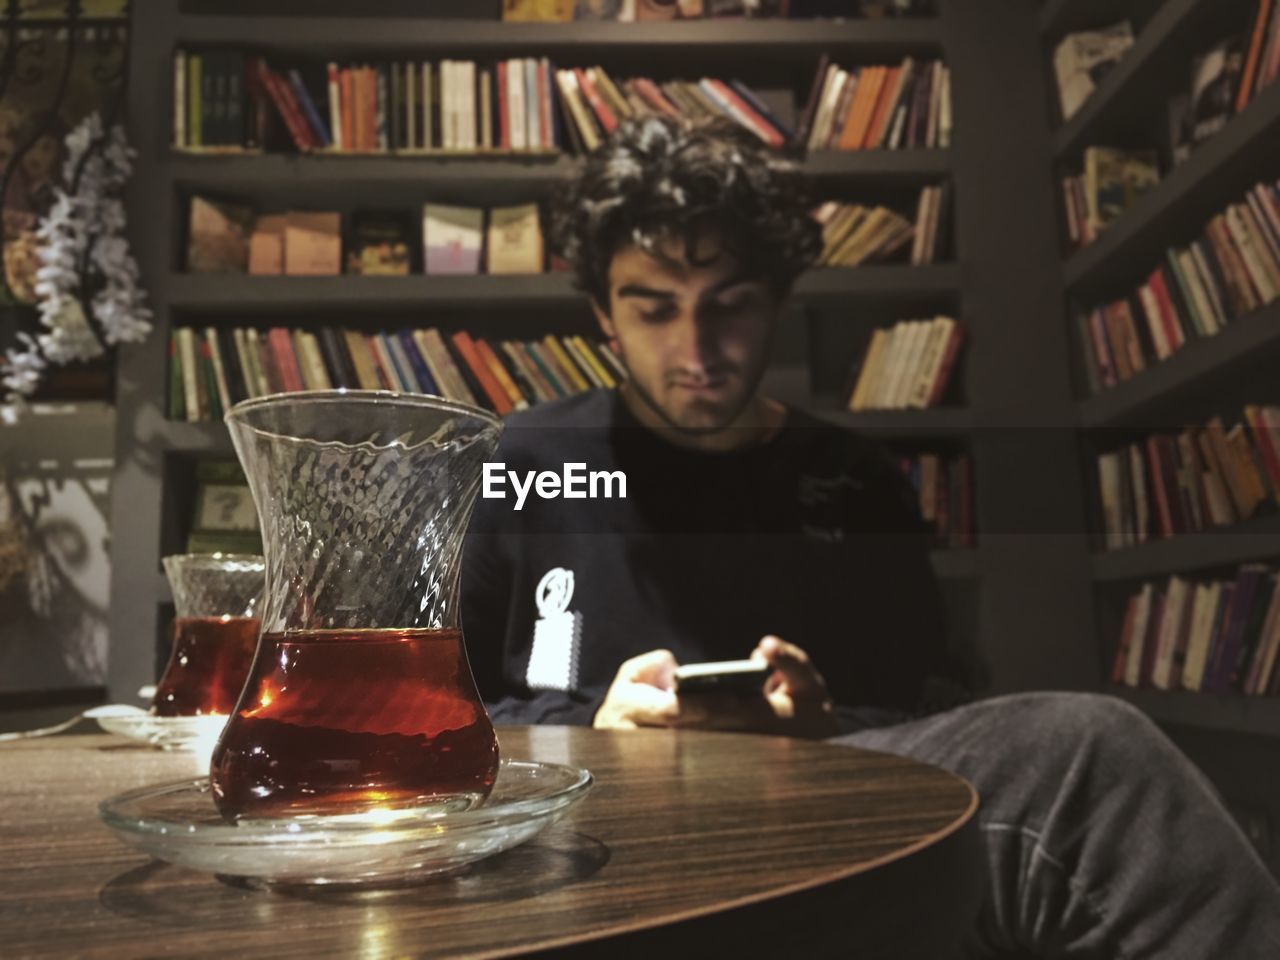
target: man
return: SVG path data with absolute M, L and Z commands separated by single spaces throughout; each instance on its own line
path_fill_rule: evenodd
M 759 386 L 782 303 L 821 245 L 792 168 L 738 132 L 650 119 L 623 128 L 589 163 L 560 208 L 556 237 L 630 377 L 617 392 L 591 392 L 511 417 L 497 459 L 519 475 L 574 464 L 626 479 L 626 498 L 575 499 L 481 500 L 470 529 L 463 580 L 463 620 L 478 684 L 497 722 L 589 723 L 602 728 L 691 727 L 819 737 L 911 756 L 968 777 L 983 797 L 981 823 L 991 880 L 971 951 L 982 956 L 1020 949 L 1053 956 L 1197 958 L 1280 956 L 1280 892 L 1204 780 L 1142 714 L 1109 697 L 1046 694 L 999 698 L 916 720 L 930 676 L 946 676 L 942 614 L 908 484 L 868 443 L 764 397 Z M 773 668 L 760 697 L 679 697 L 673 687 L 676 664 L 748 656 Z

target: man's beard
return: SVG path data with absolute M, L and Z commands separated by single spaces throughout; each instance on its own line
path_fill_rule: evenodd
M 619 358 L 628 372 L 628 378 L 623 385 L 624 389 L 633 390 L 640 400 L 670 428 L 681 433 L 692 436 L 708 436 L 724 432 L 740 417 L 752 400 L 755 389 L 745 389 L 735 404 L 728 410 L 720 423 L 707 426 L 694 426 L 680 422 L 671 416 L 668 412 L 632 374 L 624 352 L 619 344 L 618 352 Z M 760 377 L 756 376 L 752 381 L 758 384 Z

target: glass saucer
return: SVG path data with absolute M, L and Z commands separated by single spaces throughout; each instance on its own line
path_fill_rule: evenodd
M 121 710 L 93 710 L 85 712 L 105 731 L 168 750 L 191 750 L 209 755 L 228 719 L 227 715 L 180 716 L 172 717 L 158 716 L 138 710 L 125 711 Z
M 120 840 L 156 858 L 178 866 L 247 880 L 256 884 L 289 886 L 332 885 L 373 887 L 400 884 L 446 872 L 521 844 L 566 814 L 590 789 L 593 777 L 585 770 L 556 764 L 503 759 L 491 795 L 480 805 L 461 811 L 432 807 L 383 809 L 348 815 L 287 817 L 226 822 L 216 810 L 207 778 L 151 786 L 124 793 L 100 803 L 99 816 Z

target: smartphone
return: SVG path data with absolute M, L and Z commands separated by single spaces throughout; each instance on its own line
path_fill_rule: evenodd
M 708 662 L 678 666 L 675 671 L 676 693 L 683 694 L 711 693 L 745 695 L 760 695 L 766 680 L 772 669 L 767 663 L 755 660 L 736 660 L 732 661 Z

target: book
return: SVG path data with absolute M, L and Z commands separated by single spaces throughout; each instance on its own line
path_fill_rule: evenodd
M 192 195 L 189 206 L 186 262 L 188 271 L 195 273 L 242 273 L 247 270 L 249 255 L 249 236 L 254 220 L 253 208 L 246 204 Z
M 486 250 L 487 271 L 491 274 L 526 274 L 542 272 L 545 253 L 538 206 L 532 203 L 518 206 L 493 208 L 489 211 Z
M 248 272 L 252 275 L 276 275 L 284 273 L 284 253 L 286 216 L 277 214 L 260 215 L 256 221 L 249 239 L 248 262 Z
M 1280 584 L 1274 584 L 1274 575 L 1270 607 L 1263 622 L 1255 653 L 1242 689 L 1245 694 L 1259 695 L 1265 692 L 1274 669 L 1277 655 L 1280 651 Z
M 370 275 L 407 275 L 411 272 L 410 249 L 411 225 L 404 215 L 396 213 L 357 213 L 352 217 L 351 237 L 347 247 L 346 271 L 351 274 Z
M 423 240 L 425 273 L 430 274 L 472 274 L 480 272 L 483 238 L 484 213 L 483 209 L 433 204 L 427 204 L 423 211 Z
M 487 367 L 494 378 L 510 400 L 512 408 L 517 410 L 527 408 L 528 402 L 517 383 L 490 344 L 484 338 L 470 338 L 478 357 Z
M 1244 692 L 1252 663 L 1260 645 L 1264 640 L 1264 632 L 1268 625 L 1267 620 L 1276 586 L 1276 575 L 1265 570 L 1257 582 L 1253 599 L 1241 635 L 1240 644 L 1234 660 L 1229 666 L 1228 687 L 1236 692 Z
M 502 20 L 522 22 L 533 21 L 562 22 L 570 21 L 574 18 L 575 0 L 502 0 Z
M 1231 37 L 1216 44 L 1193 62 L 1190 111 L 1192 141 L 1196 144 L 1202 143 L 1222 129 L 1233 114 L 1237 91 L 1244 66 L 1243 40 L 1239 37 Z
M 1154 151 L 1138 151 L 1094 146 L 1084 150 L 1085 196 L 1090 227 L 1097 234 L 1112 223 L 1143 194 L 1157 184 L 1160 179 L 1158 159 Z
M 497 346 L 503 353 L 510 369 L 519 371 L 527 391 L 531 392 L 533 402 L 541 402 L 553 399 L 558 395 L 533 364 L 529 357 L 511 341 L 502 341 Z
M 301 108 L 305 119 L 311 130 L 313 142 L 319 147 L 328 147 L 333 145 L 333 138 L 316 102 L 312 97 L 298 70 L 292 68 L 287 74 L 294 98 Z
M 478 403 L 477 397 L 448 350 L 443 337 L 438 330 L 432 328 L 425 331 L 415 331 L 415 341 L 419 346 L 428 365 L 437 381 L 448 389 L 452 397 L 474 405 Z
M 1123 21 L 1104 28 L 1067 34 L 1055 48 L 1053 60 L 1063 121 L 1070 120 L 1135 41 L 1130 22 Z
M 186 50 L 178 49 L 174 53 L 173 68 L 174 98 L 172 115 L 173 145 L 180 148 L 189 146 L 187 119 L 188 112 L 186 83 L 188 70 Z
M 522 346 L 525 352 L 559 396 L 568 396 L 577 391 L 564 373 L 560 370 L 559 365 L 544 344 L 533 342 L 524 342 Z
M 479 386 L 480 390 L 491 406 L 500 416 L 512 410 L 514 406 L 512 399 L 479 352 L 475 343 L 466 331 L 457 331 L 450 336 L 449 341 L 455 347 L 470 373 Z
M 187 548 L 191 553 L 226 552 L 261 554 L 262 550 L 256 509 L 241 467 L 236 460 L 202 458 L 195 462 L 195 490 Z
M 392 355 L 385 334 L 374 334 L 367 339 L 379 371 L 380 378 L 391 391 L 402 392 L 418 391 L 416 380 L 406 371 L 401 370 L 397 361 Z
M 1138 596 L 1123 675 L 1123 682 L 1130 687 L 1139 687 L 1143 681 L 1142 668 L 1148 647 L 1154 646 L 1154 636 L 1160 617 L 1163 599 L 1157 596 L 1154 585 L 1147 583 L 1141 589 Z
M 445 396 L 444 390 L 432 374 L 410 332 L 404 330 L 384 335 L 387 349 L 398 369 L 401 377 L 411 390 L 416 390 L 426 394 Z
M 1201 689 L 1219 694 L 1229 692 L 1232 674 L 1248 627 L 1259 586 L 1268 574 L 1267 568 L 1260 564 L 1248 564 L 1240 567 L 1235 580 L 1232 601 L 1218 642 L 1214 648 Z
M 296 352 L 298 353 L 305 389 L 314 390 L 324 390 L 333 389 L 334 382 L 325 364 L 317 336 L 307 331 L 295 331 L 294 336 Z
M 206 327 L 204 334 L 204 342 L 207 349 L 213 376 L 213 380 L 218 402 L 218 407 L 221 412 L 228 410 L 234 401 L 232 396 L 229 382 L 216 330 L 212 327 Z M 215 413 L 214 419 L 220 419 Z
M 341 214 L 334 212 L 289 211 L 285 219 L 284 272 L 289 275 L 336 275 L 342 272 Z
M 1150 679 L 1153 686 L 1161 690 L 1171 690 L 1180 684 L 1181 670 L 1178 661 L 1179 650 L 1185 655 L 1186 639 L 1190 621 L 1191 600 L 1193 596 L 1190 582 L 1182 576 L 1172 576 L 1166 589 L 1165 602 Z
M 1215 627 L 1221 612 L 1221 602 L 1225 585 L 1219 581 L 1208 584 L 1197 584 L 1188 644 L 1181 679 L 1181 685 L 1185 690 L 1198 691 L 1202 688 L 1205 668 L 1211 648 Z
M 203 54 L 193 52 L 186 55 L 186 80 L 182 87 L 186 97 L 185 117 L 186 123 L 186 134 L 185 145 L 193 147 L 202 146 L 204 142 L 202 126 L 203 112 L 202 98 L 203 94 Z
M 280 384 L 285 392 L 299 391 L 304 389 L 303 379 L 299 360 L 296 354 L 292 337 L 287 329 L 280 327 L 273 327 L 267 331 L 267 340 Z

